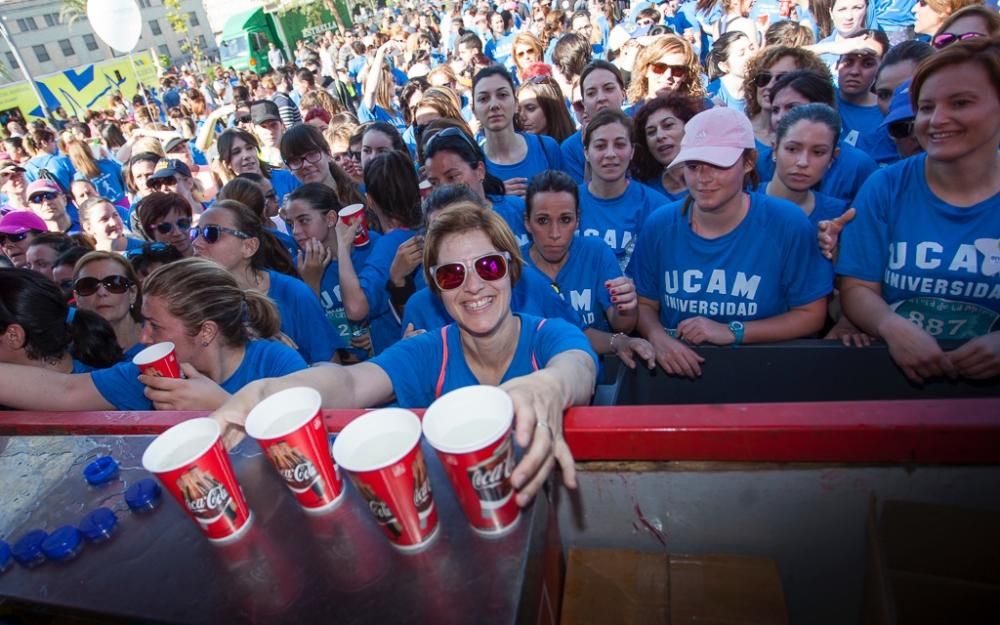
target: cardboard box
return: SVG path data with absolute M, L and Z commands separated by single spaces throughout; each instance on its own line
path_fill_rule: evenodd
M 881 518 L 876 519 L 874 499 L 868 515 L 864 621 L 865 625 L 934 625 L 954 623 L 965 625 L 996 625 L 1000 620 L 1000 512 L 889 500 L 883 504 Z
M 782 588 L 777 568 L 772 560 L 754 557 L 717 555 L 699 556 L 671 555 L 625 550 L 571 549 L 562 604 L 562 625 L 618 624 L 625 625 L 695 624 L 724 625 L 783 625 L 787 623 L 787 615 Z

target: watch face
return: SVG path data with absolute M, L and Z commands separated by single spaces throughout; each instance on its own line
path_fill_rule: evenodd
M 734 329 L 743 329 L 744 327 L 743 323 L 739 321 L 733 321 L 730 326 Z

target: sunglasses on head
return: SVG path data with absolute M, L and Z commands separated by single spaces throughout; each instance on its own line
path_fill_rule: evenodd
M 686 75 L 688 70 L 687 65 L 669 65 L 671 64 L 657 62 L 650 64 L 649 68 L 654 74 L 661 75 L 669 72 L 672 77 L 682 77 Z
M 491 252 L 473 260 L 471 264 L 475 271 L 482 280 L 492 282 L 502 279 L 507 275 L 510 256 L 509 252 Z M 463 262 L 455 262 L 433 266 L 430 271 L 435 283 L 441 291 L 448 291 L 457 289 L 465 283 L 467 275 L 467 264 Z
M 166 235 L 171 233 L 175 226 L 180 230 L 185 231 L 190 229 L 192 224 L 192 220 L 188 218 L 180 218 L 175 223 L 163 222 L 152 227 L 161 234 Z
M 893 138 L 898 139 L 903 139 L 912 135 L 914 128 L 914 120 L 905 120 L 903 121 L 899 121 L 888 124 L 887 129 L 888 134 Z
M 54 191 L 50 191 L 48 192 L 38 193 L 31 196 L 28 200 L 32 203 L 39 203 L 44 200 L 51 201 L 56 199 L 59 195 L 59 193 Z
M 754 83 L 758 88 L 762 88 L 768 86 L 775 80 L 779 79 L 785 73 L 774 73 L 765 70 L 759 73 L 754 79 Z
M 968 32 L 958 35 L 951 33 L 942 33 L 933 37 L 931 43 L 934 48 L 939 50 L 959 41 L 964 41 L 977 38 L 984 37 L 984 34 L 976 32 Z
M 177 178 L 174 176 L 167 177 L 151 179 L 147 181 L 147 186 L 151 189 L 156 190 L 164 186 L 173 186 L 177 184 Z
M 210 225 L 206 226 L 196 227 L 190 230 L 190 237 L 192 241 L 196 240 L 200 235 L 208 244 L 214 244 L 219 241 L 223 233 L 227 233 L 240 239 L 245 240 L 251 238 L 251 235 L 236 229 L 215 225 Z
M 15 243 L 25 240 L 28 235 L 30 231 L 26 231 L 18 234 L 4 234 L 0 233 L 0 245 L 8 242 Z
M 129 260 L 140 257 L 148 253 L 161 253 L 166 251 L 169 246 L 161 242 L 156 242 L 154 243 L 146 243 L 140 248 L 129 250 L 125 253 L 125 257 Z
M 480 155 L 480 149 L 464 131 L 456 127 L 449 127 L 435 134 L 430 138 L 425 146 L 424 151 L 425 155 L 433 153 L 437 144 L 443 140 L 449 138 L 458 138 L 466 145 L 473 150 L 473 152 Z
M 75 281 L 73 288 L 77 295 L 82 296 L 89 296 L 95 294 L 102 284 L 109 293 L 118 294 L 124 294 L 132 285 L 131 281 L 124 276 L 120 275 L 113 275 L 101 279 L 90 277 L 81 278 Z

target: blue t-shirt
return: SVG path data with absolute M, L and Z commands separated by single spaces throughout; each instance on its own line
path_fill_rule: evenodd
M 378 354 L 398 340 L 402 333 L 402 328 L 392 308 L 386 285 L 390 278 L 390 270 L 392 262 L 399 247 L 419 232 L 403 228 L 398 228 L 387 233 L 371 244 L 372 250 L 360 271 L 355 264 L 360 285 L 366 296 L 368 302 L 371 337 L 373 345 L 374 353 Z M 414 272 L 414 284 L 418 290 L 426 286 L 421 264 Z
M 424 408 L 429 406 L 437 396 L 437 387 L 444 357 L 444 344 L 439 329 L 402 340 L 385 352 L 375 357 L 372 362 L 382 368 L 391 380 L 398 405 L 407 408 Z M 581 330 L 558 319 L 549 319 L 542 323 L 542 319 L 528 315 L 518 315 L 521 324 L 519 338 L 514 357 L 503 377 L 502 382 L 533 373 L 536 366 L 543 369 L 552 358 L 565 351 L 582 350 L 593 358 L 596 366 L 597 358 Z M 448 358 L 440 394 L 480 383 L 466 362 L 458 327 L 453 324 L 447 327 L 446 334 Z
M 631 269 L 639 296 L 660 302 L 659 317 L 664 328 L 673 329 L 685 318 L 703 316 L 721 323 L 771 318 L 825 296 L 833 290 L 832 265 L 820 255 L 814 228 L 799 207 L 790 202 L 751 192 L 749 213 L 733 231 L 714 239 L 706 239 L 693 232 L 689 222 L 690 214 L 681 214 L 682 203 L 671 204 L 651 214 L 639 236 Z
M 556 276 L 554 283 L 560 294 L 580 316 L 585 326 L 607 332 L 611 331 L 606 312 L 612 305 L 609 292 L 605 285 L 606 281 L 623 276 L 622 271 L 614 254 L 608 246 L 594 237 L 574 237 L 569 249 L 567 261 Z M 522 247 L 522 256 L 527 264 L 537 268 L 530 254 L 531 243 Z
M 247 344 L 243 360 L 231 376 L 219 385 L 228 393 L 235 393 L 249 383 L 262 378 L 283 376 L 306 368 L 306 364 L 298 353 L 289 347 L 276 341 L 266 340 L 255 340 Z M 140 372 L 137 366 L 130 361 L 120 363 L 110 368 L 90 372 L 93 383 L 104 399 L 119 411 L 134 410 L 154 410 L 153 403 L 144 396 L 145 386 L 138 381 Z
M 295 342 L 300 353 L 307 363 L 326 362 L 330 361 L 336 348 L 344 346 L 328 323 L 318 300 L 310 288 L 300 280 L 269 269 L 270 285 L 267 295 L 273 300 L 281 317 L 281 331 Z
M 884 116 L 877 105 L 867 106 L 859 106 L 845 101 L 838 96 L 838 108 L 843 124 L 842 141 L 859 149 L 867 154 L 879 164 L 890 164 L 899 160 L 898 151 L 886 128 L 881 126 Z
M 851 202 L 869 176 L 878 169 L 878 164 L 867 154 L 841 140 L 838 145 L 840 151 L 816 189 L 825 194 Z M 757 163 L 757 171 L 762 181 L 770 181 L 774 178 L 775 165 L 771 157 L 773 149 L 757 141 L 758 158 Z
M 498 38 L 490 38 L 486 43 L 484 49 L 484 54 L 488 57 L 492 59 L 498 64 L 507 67 L 512 67 L 513 41 L 517 34 L 513 32 L 509 32 Z
M 60 155 L 42 154 L 32 158 L 24 164 L 26 179 L 29 183 L 39 179 L 39 173 L 41 169 L 46 169 L 59 183 L 65 192 L 69 193 L 72 181 L 76 173 L 74 166 L 68 157 Z
M 583 183 L 585 179 L 585 174 L 586 162 L 582 140 L 582 133 L 578 130 L 563 141 L 560 147 L 562 157 L 563 171 L 571 176 L 579 183 Z
M 745 99 L 737 97 L 728 90 L 720 78 L 709 83 L 707 87 L 707 94 L 710 99 L 728 108 L 732 108 L 741 112 L 745 112 Z
M 265 223 L 267 232 L 270 232 L 286 250 L 287 250 L 293 261 L 297 263 L 297 256 L 299 249 L 297 244 L 293 238 L 288 234 L 277 229 L 278 228 L 266 225 L 269 223 L 274 223 L 269 220 Z
M 101 173 L 96 177 L 89 179 L 96 189 L 100 197 L 108 198 L 113 203 L 119 202 L 127 197 L 127 195 L 122 174 L 122 168 L 120 164 L 112 160 L 106 159 L 101 159 L 96 161 L 97 166 Z M 82 172 L 75 173 L 76 178 L 82 178 Z
M 581 328 L 587 327 L 577 312 L 557 292 L 554 286 L 547 276 L 532 266 L 526 264 L 523 268 L 520 279 L 512 288 L 510 309 L 516 313 L 523 313 L 545 318 L 560 318 Z M 441 299 L 428 288 L 423 288 L 412 295 L 404 308 L 403 325 L 405 329 L 411 322 L 415 329 L 431 330 L 442 327 L 454 321 L 448 312 Z
M 579 232 L 584 236 L 600 237 L 614 252 L 622 269 L 628 265 L 635 242 L 635 238 L 649 215 L 656 209 L 669 203 L 666 197 L 635 181 L 629 179 L 625 192 L 616 198 L 604 199 L 595 197 L 589 190 L 587 183 L 579 186 Z
M 491 203 L 494 211 L 501 215 L 511 229 L 517 240 L 519 248 L 528 242 L 529 238 L 524 221 L 524 217 L 526 208 L 524 200 L 518 196 L 507 195 L 501 196 L 494 196 L 492 195 L 487 198 Z
M 276 168 L 272 168 L 270 178 L 271 183 L 276 195 L 276 200 L 279 206 L 283 205 L 284 196 L 303 185 L 289 170 Z
M 379 121 L 387 122 L 391 124 L 401 133 L 405 131 L 406 125 L 401 115 L 395 111 L 388 111 L 376 103 L 373 108 L 368 108 L 363 102 L 358 107 L 358 118 L 360 123 Z
M 350 321 L 347 317 L 340 291 L 339 276 L 339 263 L 335 258 L 325 269 L 321 280 L 319 298 L 326 317 L 345 345 L 350 345 L 353 330 L 359 325 Z M 351 254 L 352 263 L 355 268 L 363 267 L 375 244 L 381 235 L 375 232 L 369 231 L 370 243 L 362 247 L 353 247 Z
M 852 205 L 857 211 L 857 217 L 842 231 L 840 254 L 835 268 L 838 274 L 881 284 L 883 298 L 895 311 L 940 339 L 968 339 L 1000 330 L 1000 193 L 971 207 L 960 208 L 944 202 L 932 192 L 924 177 L 926 154 L 919 154 L 881 170 L 870 178 Z
M 913 10 L 918 0 L 871 0 L 868 4 L 868 20 L 871 28 L 891 32 L 897 31 L 906 28 L 915 24 L 915 17 Z
M 813 191 L 814 201 L 814 207 L 812 212 L 807 216 L 810 222 L 817 228 L 821 221 L 834 219 L 840 216 L 849 207 L 849 203 L 845 200 L 826 195 L 819 192 Z M 767 190 L 768 182 L 762 182 L 756 190 L 762 194 L 767 194 Z
M 497 164 L 486 157 L 485 161 L 487 172 L 504 181 L 513 178 L 522 177 L 530 180 L 536 174 L 549 169 L 562 169 L 562 161 L 558 143 L 550 136 L 527 133 L 517 133 L 525 139 L 527 147 L 525 158 L 515 164 Z

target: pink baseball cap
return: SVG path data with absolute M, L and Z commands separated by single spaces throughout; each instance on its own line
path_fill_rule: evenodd
M 733 166 L 739 159 L 745 150 L 755 148 L 755 137 L 752 125 L 746 115 L 732 108 L 718 106 L 696 115 L 687 122 L 679 153 L 668 167 L 672 168 L 690 161 L 704 162 L 719 167 L 727 168 Z
M 44 192 L 55 192 L 60 193 L 62 192 L 58 185 L 50 180 L 43 179 L 39 179 L 30 183 L 27 189 L 26 196 L 30 199 L 34 194 Z
M 4 215 L 0 222 L 0 233 L 18 235 L 30 231 L 47 232 L 48 228 L 45 222 L 31 211 L 12 211 Z

